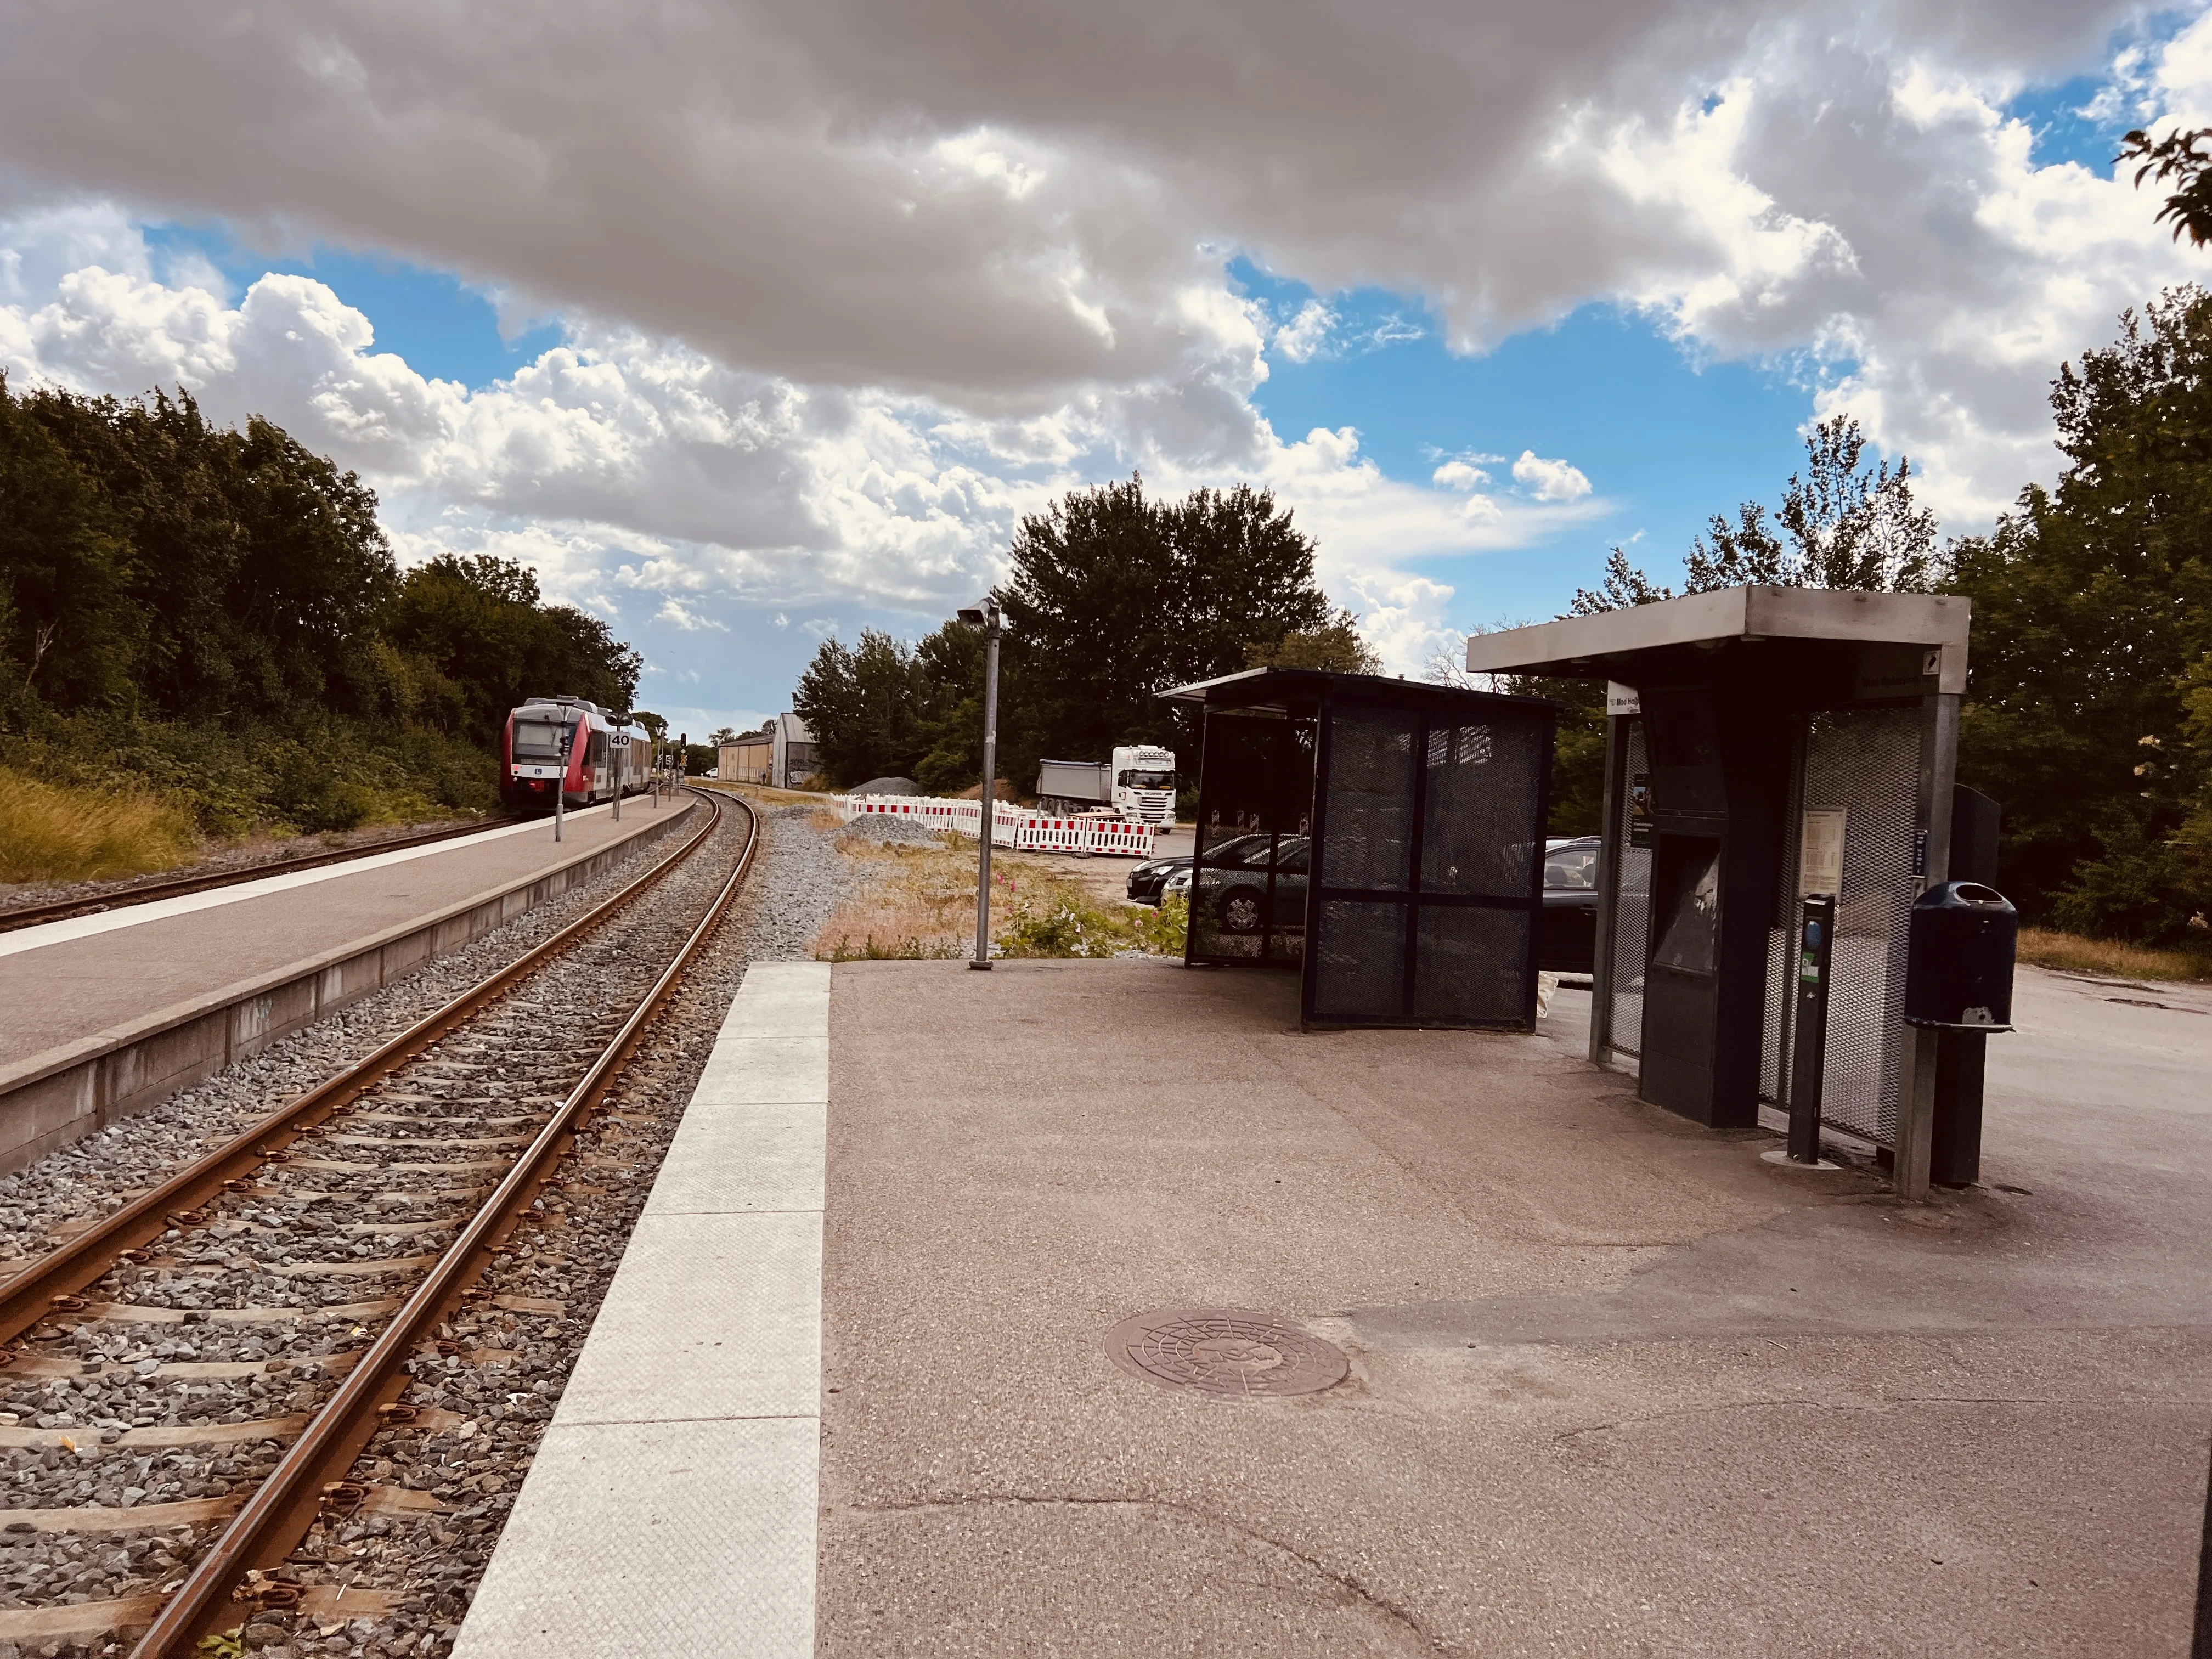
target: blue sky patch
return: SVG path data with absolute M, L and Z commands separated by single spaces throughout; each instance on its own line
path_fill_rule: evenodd
M 234 298 L 264 273 L 299 274 L 319 279 L 347 304 L 368 315 L 375 332 L 374 350 L 397 353 L 424 377 L 456 380 L 475 391 L 510 377 L 563 337 L 557 323 L 538 323 L 510 339 L 501 334 L 498 309 L 483 291 L 451 275 L 387 257 L 319 246 L 301 256 L 269 257 L 246 251 L 221 234 L 173 226 L 149 227 L 144 234 L 157 259 L 197 252 L 212 263 L 234 284 Z
M 1657 577 L 1670 574 L 1709 518 L 1750 498 L 1773 501 L 1803 455 L 1800 428 L 1812 418 L 1811 392 L 1782 368 L 1737 362 L 1695 362 L 1647 317 L 1614 306 L 1584 306 L 1554 327 L 1520 332 L 1480 356 L 1451 353 L 1441 323 L 1419 301 L 1370 289 L 1322 299 L 1339 319 L 1322 349 L 1302 363 L 1270 347 L 1270 376 L 1254 398 L 1283 441 L 1296 442 L 1316 427 L 1358 428 L 1362 451 L 1393 478 L 1426 483 L 1438 465 L 1455 458 L 1503 457 L 1483 464 L 1498 488 L 1510 489 L 1510 462 L 1527 450 L 1577 466 L 1613 511 L 1536 548 L 1411 562 L 1427 574 L 1455 586 L 1450 619 L 1456 627 L 1551 617 L 1600 574 L 1608 547 L 1620 541 Z M 1241 260 L 1231 268 L 1237 284 L 1286 323 L 1316 295 Z

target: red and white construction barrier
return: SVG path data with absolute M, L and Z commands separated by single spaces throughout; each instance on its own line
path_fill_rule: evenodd
M 1018 850 L 1058 851 L 1147 857 L 1153 850 L 1157 833 L 1153 826 L 1116 818 L 1054 817 L 1003 803 L 994 803 L 993 844 Z M 832 803 L 848 823 L 869 815 L 896 817 L 971 836 L 978 836 L 981 809 L 981 801 L 916 796 L 832 796 Z

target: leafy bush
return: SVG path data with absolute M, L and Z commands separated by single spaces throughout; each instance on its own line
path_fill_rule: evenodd
M 1164 896 L 1157 909 L 1143 910 L 1135 916 L 1131 928 L 1140 947 L 1151 954 L 1181 957 L 1186 951 L 1188 916 L 1188 897 L 1182 894 Z
M 1115 912 L 1101 908 L 1082 892 L 1061 888 L 1040 901 L 1017 900 L 1010 920 L 997 935 L 1000 953 L 1010 958 L 1108 958 L 1135 951 L 1158 955 L 1182 955 L 1188 921 L 1188 905 L 1179 896 L 1167 900 L 1158 912 L 1140 909 Z

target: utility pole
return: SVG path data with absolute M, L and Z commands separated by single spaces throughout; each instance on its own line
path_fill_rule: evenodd
M 996 726 L 999 653 L 1003 622 L 995 603 L 987 599 L 982 607 L 964 609 L 958 613 L 960 621 L 985 629 L 986 655 L 981 791 L 980 799 L 979 866 L 975 949 L 969 969 L 988 971 L 991 969 L 989 934 L 990 864 L 994 813 Z

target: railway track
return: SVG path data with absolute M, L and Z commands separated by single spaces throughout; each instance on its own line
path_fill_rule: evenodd
M 0 1507 L 0 1640 L 21 1651 L 123 1652 L 148 1656 L 242 1650 L 220 1634 L 270 1610 L 309 1620 L 376 1617 L 400 1599 L 286 1565 L 304 1543 L 311 1555 L 391 1516 L 432 1520 L 453 1510 L 425 1490 L 430 1478 L 363 1450 L 440 1434 L 456 1414 L 404 1402 L 423 1373 L 473 1358 L 459 1335 L 562 1314 L 559 1299 L 501 1290 L 565 1259 L 534 1244 L 562 1222 L 562 1160 L 623 1130 L 604 1107 L 640 1054 L 645 1033 L 738 893 L 758 844 L 758 817 L 733 797 L 704 797 L 707 823 L 642 876 L 496 974 L 0 1285 L 0 1486 L 38 1494 L 34 1507 Z
M 377 854 L 440 842 L 500 827 L 503 820 L 492 821 L 393 837 L 373 843 L 277 860 L 228 871 L 149 881 L 102 893 L 0 909 L 0 933 L 108 911 L 358 860 Z

